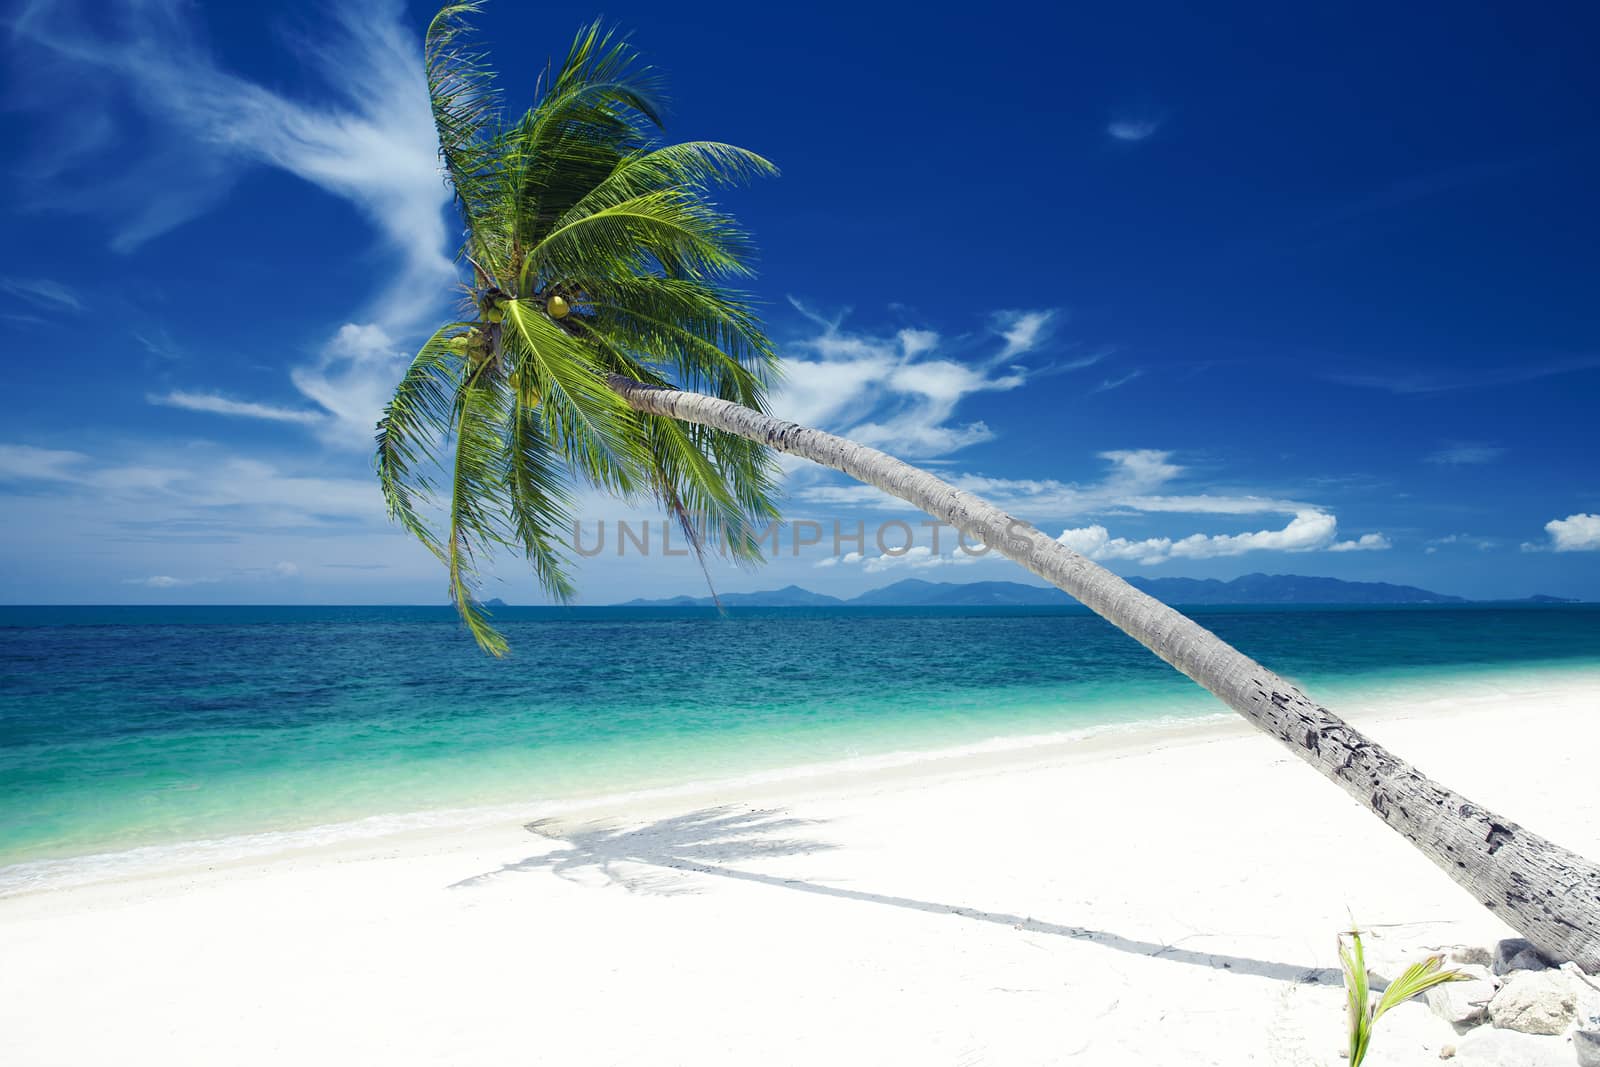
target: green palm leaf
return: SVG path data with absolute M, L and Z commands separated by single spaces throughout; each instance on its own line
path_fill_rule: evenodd
M 494 380 L 493 361 L 486 361 L 468 375 L 457 396 L 455 423 L 456 437 L 446 556 L 452 602 L 480 646 L 498 657 L 508 651 L 504 638 L 489 625 L 487 613 L 478 601 L 477 590 L 480 559 L 505 542 L 504 517 L 506 513 L 505 429 L 507 422 L 506 391 Z
M 767 448 L 726 433 L 635 412 L 607 386 L 610 373 L 697 389 L 762 410 L 777 365 L 772 348 L 748 299 L 724 287 L 725 280 L 750 274 L 753 251 L 743 230 L 708 199 L 712 188 L 777 173 L 769 161 L 740 147 L 709 141 L 663 146 L 654 140 L 662 122 L 662 79 L 619 34 L 598 22 L 581 27 L 560 66 L 546 66 L 531 109 L 508 122 L 485 57 L 472 41 L 469 22 L 479 3 L 449 3 L 431 22 L 425 38 L 426 75 L 443 167 L 466 233 L 460 255 L 468 278 L 466 320 L 445 325 L 421 347 L 378 427 L 376 465 L 391 517 L 445 563 L 452 601 L 478 643 L 497 655 L 507 649 L 478 600 L 479 576 L 496 552 L 524 555 L 543 591 L 559 600 L 574 595 L 564 545 L 572 523 L 572 485 L 582 482 L 633 501 L 653 501 L 678 522 L 696 552 L 721 552 L 739 561 L 760 558 L 758 535 L 775 517 L 775 466 Z
M 1398 979 L 1386 987 L 1376 1002 L 1372 1000 L 1361 932 L 1354 929 L 1339 935 L 1338 952 L 1344 976 L 1347 999 L 1350 1067 L 1360 1067 L 1369 1051 L 1376 1022 L 1388 1011 L 1438 985 L 1470 977 L 1457 970 L 1443 968 L 1443 955 L 1431 956 L 1410 966 Z M 1350 939 L 1350 948 L 1346 948 L 1345 937 Z

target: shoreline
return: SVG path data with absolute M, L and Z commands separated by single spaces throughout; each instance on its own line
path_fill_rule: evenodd
M 461 827 L 435 827 L 0 897 L 0 1027 L 16 1064 L 184 1064 L 525 1062 L 746 1064 L 905 1063 L 1288 1064 L 1336 1067 L 1345 1007 L 1332 938 L 1352 920 L 1373 931 L 1372 954 L 1411 959 L 1437 944 L 1490 944 L 1511 932 L 1400 838 L 1271 739 L 1234 717 L 1160 731 L 917 760 L 898 767 L 739 784 Z M 1480 687 L 1477 694 L 1339 709 L 1440 781 L 1569 848 L 1600 855 L 1600 790 L 1594 789 L 1592 752 L 1600 751 L 1600 672 L 1561 685 Z M 1423 1067 L 1457 1035 L 1415 1002 L 1386 1015 L 1371 1067 Z
M 907 748 L 822 762 L 809 762 L 674 784 L 496 804 L 382 813 L 357 819 L 95 851 L 77 855 L 26 860 L 0 866 L 0 901 L 83 886 L 271 862 L 275 858 L 364 853 L 390 844 L 554 818 L 628 818 L 695 808 L 718 798 L 753 797 L 776 802 L 816 792 L 839 793 L 1107 759 L 1253 735 L 1251 725 L 1199 689 L 1195 691 L 1218 709 L 1211 714 L 1167 715 L 1096 723 L 1054 732 L 996 736 L 983 741 L 926 748 Z M 1352 692 L 1342 691 L 1334 711 L 1363 726 L 1444 713 L 1457 715 L 1510 699 L 1538 699 L 1570 690 L 1594 689 L 1600 715 L 1600 667 L 1545 665 L 1456 669 L 1441 675 L 1384 676 L 1384 688 L 1362 687 L 1358 678 L 1338 688 L 1368 694 L 1347 704 Z M 1427 700 L 1417 701 L 1421 686 L 1432 691 Z

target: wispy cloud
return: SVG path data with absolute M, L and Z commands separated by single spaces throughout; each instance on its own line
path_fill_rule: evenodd
M 221 68 L 199 33 L 195 12 L 181 0 L 150 0 L 92 16 L 75 0 L 33 0 L 11 24 L 10 57 L 23 77 L 18 105 L 49 111 L 51 127 L 77 127 L 82 135 L 48 141 L 25 170 L 36 182 L 28 194 L 39 207 L 96 214 L 107 220 L 111 247 L 127 252 L 217 206 L 240 175 L 254 168 L 279 168 L 347 201 L 373 224 L 392 268 L 376 279 L 366 323 L 349 323 L 334 335 L 317 359 L 293 372 L 294 384 L 327 413 L 299 412 L 190 386 L 154 401 L 213 413 L 323 426 L 329 442 L 367 447 L 382 401 L 404 369 L 392 338 L 410 334 L 447 299 L 458 275 L 450 259 L 445 211 L 449 195 L 441 175 L 417 41 L 400 0 L 334 3 L 316 37 L 292 38 L 295 50 L 320 81 L 317 98 L 293 97 Z M 10 279 L 5 290 L 59 310 L 76 308 L 76 297 L 50 283 Z M 172 346 L 141 340 L 149 350 L 166 356 Z M 114 152 L 117 167 L 104 166 Z
M 1514 384 L 1589 370 L 1600 367 L 1600 354 L 1546 361 L 1468 370 L 1416 370 L 1336 371 L 1325 374 L 1326 380 L 1353 387 L 1377 389 L 1401 395 L 1416 395 Z
M 1138 142 L 1149 138 L 1161 128 L 1163 122 L 1160 118 L 1148 116 L 1122 116 L 1111 119 L 1106 128 L 1106 132 L 1114 139 L 1124 142 Z
M 0 481 L 67 481 L 78 477 L 77 468 L 88 461 L 88 456 L 78 451 L 49 449 L 20 444 L 0 444 Z
M 222 69 L 198 33 L 193 11 L 180 0 L 157 0 L 125 6 L 104 18 L 89 18 L 76 0 L 34 0 L 12 24 L 11 51 L 29 86 L 20 103 L 51 110 L 51 126 L 82 124 L 81 137 L 50 142 L 29 167 L 49 208 L 105 214 L 113 247 L 126 252 L 218 205 L 237 177 L 254 167 L 283 170 L 347 201 L 372 223 L 393 266 L 364 311 L 370 322 L 347 322 L 309 364 L 292 370 L 293 382 L 321 411 L 293 410 L 192 386 L 152 398 L 152 402 L 227 415 L 314 426 L 330 442 L 366 449 L 383 403 L 406 364 L 394 338 L 410 333 L 447 298 L 456 278 L 444 216 L 449 197 L 438 166 L 438 146 L 421 71 L 421 49 L 399 0 L 335 4 L 315 40 L 298 40 L 296 50 L 311 65 L 318 99 L 296 98 Z M 77 310 L 76 296 L 53 283 L 9 278 L 4 290 L 43 306 Z M 170 340 L 138 338 L 155 355 L 171 356 Z M 107 106 L 113 100 L 134 102 L 134 112 Z M 108 151 L 118 156 L 115 171 L 103 165 Z M 107 117 L 127 113 L 131 121 L 119 126 Z M 45 92 L 70 83 L 75 90 Z
M 44 489 L 92 505 L 99 522 L 140 527 L 154 525 L 174 531 L 252 532 L 267 529 L 317 529 L 330 532 L 362 526 L 377 529 L 386 528 L 382 498 L 371 478 L 331 478 L 284 469 L 281 465 L 222 452 L 210 445 L 109 456 L 4 443 L 0 448 L 0 483 Z
M 1013 479 L 966 473 L 947 474 L 947 480 L 1012 512 L 1039 520 L 1106 514 L 1138 512 L 1218 515 L 1293 514 L 1309 510 L 1326 510 L 1317 505 L 1273 494 L 1232 489 L 1193 491 L 1175 484 L 1184 479 L 1186 468 L 1173 460 L 1173 452 L 1157 449 L 1126 449 L 1098 453 L 1109 464 L 1105 476 L 1094 482 L 1066 482 L 1055 479 Z M 873 487 L 843 483 L 800 487 L 793 495 L 809 503 L 859 506 L 873 508 L 906 506 Z
M 152 404 L 226 416 L 299 423 L 320 423 L 326 418 L 320 412 L 283 408 L 259 403 L 235 400 L 215 394 L 176 390 L 163 394 L 152 394 L 146 398 Z
M 382 327 L 375 324 L 345 324 L 325 346 L 317 362 L 292 370 L 291 379 L 298 389 L 330 414 L 321 425 L 324 439 L 336 445 L 360 449 L 370 449 L 375 425 L 406 365 L 407 355 Z
M 1152 565 L 1174 559 L 1204 559 L 1262 551 L 1380 551 L 1393 547 L 1388 537 L 1375 531 L 1341 542 L 1335 514 L 1327 507 L 1274 494 L 1223 489 L 1197 491 L 1181 484 L 1187 471 L 1168 450 L 1136 449 L 1100 453 L 1110 468 L 1099 482 L 1071 483 L 1048 479 L 1008 479 L 953 473 L 949 480 L 1013 513 L 1038 522 L 1066 517 L 1109 515 L 1288 516 L 1285 526 L 1235 533 L 1195 534 L 1134 539 L 1113 536 L 1102 522 L 1065 529 L 1058 540 L 1094 560 L 1135 560 Z M 878 510 L 906 507 L 869 486 L 831 485 L 800 488 L 794 495 L 808 503 L 854 506 Z M 925 565 L 938 566 L 937 557 L 925 560 Z
M 1103 380 L 1090 391 L 1093 393 L 1099 393 L 1114 390 L 1128 384 L 1142 376 L 1144 372 L 1142 368 L 1137 368 L 1117 378 L 1109 378 Z
M 1056 313 L 1052 310 L 1019 311 L 1011 310 L 998 312 L 994 316 L 995 330 L 1004 338 L 1005 344 L 995 359 L 1002 362 L 1033 351 L 1047 338 L 1049 327 Z
M 2 277 L 0 281 L 0 291 L 45 312 L 54 313 L 66 312 L 75 313 L 83 310 L 83 304 L 76 292 L 64 285 L 50 279 L 34 278 Z
M 1506 449 L 1499 446 L 1461 442 L 1457 442 L 1448 445 L 1425 457 L 1426 462 L 1445 466 L 1466 465 L 1476 465 L 1490 463 L 1506 453 Z
M 958 360 L 950 350 L 956 347 L 934 330 L 918 328 L 903 329 L 888 337 L 845 328 L 842 319 L 826 319 L 792 298 L 791 303 L 819 330 L 785 344 L 784 378 L 772 398 L 772 410 L 782 417 L 840 432 L 856 440 L 916 458 L 941 457 L 995 436 L 983 421 L 955 422 L 958 405 L 975 394 L 1015 389 L 1026 382 L 1030 372 L 1012 362 L 1043 344 L 1052 313 L 1048 311 L 1006 311 L 993 316 L 1000 349 L 991 355 Z
M 179 0 L 154 0 L 92 15 L 74 0 L 33 0 L 12 23 L 10 57 L 23 79 L 19 105 L 48 110 L 52 127 L 79 127 L 82 137 L 54 143 L 28 170 L 38 181 L 31 193 L 52 208 L 100 213 L 111 223 L 112 246 L 126 251 L 216 206 L 240 173 L 257 165 L 282 169 L 349 201 L 370 219 L 400 258 L 401 268 L 379 305 L 384 324 L 410 323 L 429 307 L 414 294 L 440 289 L 453 279 L 443 212 L 447 202 L 420 62 L 420 44 L 404 24 L 405 8 L 398 0 L 333 5 L 316 41 L 300 40 L 296 51 L 321 77 L 328 95 L 316 104 L 297 100 L 220 68 L 199 34 L 193 10 Z M 109 116 L 127 114 L 129 104 L 138 112 L 122 129 Z M 115 150 L 117 166 L 105 167 L 106 152 Z
M 151 330 L 133 331 L 131 335 L 150 355 L 164 362 L 176 362 L 184 356 L 182 350 L 165 329 L 156 328 Z
M 1450 191 L 1477 186 L 1511 176 L 1554 157 L 1557 153 L 1546 153 L 1510 160 L 1470 162 L 1395 180 L 1385 186 L 1302 222 L 1296 230 L 1307 231 L 1343 227 L 1360 218 L 1410 207 L 1419 202 Z
M 199 578 L 183 578 L 167 575 L 153 575 L 145 577 L 123 579 L 123 584 L 134 585 L 155 589 L 168 589 L 203 584 L 215 584 L 219 579 L 209 577 Z
M 989 557 L 987 552 L 969 553 L 957 547 L 936 554 L 930 545 L 914 545 L 901 553 L 881 553 L 867 557 L 862 552 L 854 552 L 839 556 L 828 556 L 812 565 L 817 568 L 860 566 L 864 573 L 875 574 L 894 569 L 925 569 L 969 565 Z
M 1493 538 L 1457 533 L 1431 539 L 1425 544 L 1424 553 L 1429 555 L 1436 554 L 1440 548 L 1455 546 L 1462 546 L 1474 548 L 1480 551 L 1486 551 L 1491 550 L 1499 546 L 1500 542 Z

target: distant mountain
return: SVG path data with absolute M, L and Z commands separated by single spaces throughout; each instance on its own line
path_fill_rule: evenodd
M 984 581 L 968 583 L 933 582 L 915 579 L 906 579 L 862 594 L 848 601 L 853 606 L 1021 606 L 1067 604 L 1077 603 L 1060 589 L 1006 581 Z
M 1414 587 L 1377 582 L 1353 582 L 1330 578 L 1254 573 L 1228 581 L 1212 579 L 1129 577 L 1132 585 L 1168 603 L 1187 605 L 1343 604 L 1428 604 L 1467 603 L 1465 599 Z M 794 606 L 1044 606 L 1076 603 L 1066 593 L 1054 588 L 1007 581 L 958 583 L 905 579 L 846 600 L 812 592 L 793 585 L 780 590 L 722 595 L 721 600 L 727 606 L 775 607 Z M 659 600 L 635 599 L 622 606 L 711 606 L 712 598 L 681 596 Z M 1538 596 L 1523 602 L 1560 603 L 1562 598 Z
M 1503 603 L 1525 603 L 1554 605 L 1555 604 L 1579 604 L 1583 601 L 1573 598 L 1568 598 L 1542 594 L 1536 594 L 1532 596 L 1494 602 Z
M 1166 603 L 1190 605 L 1281 604 L 1389 604 L 1466 603 L 1465 598 L 1436 593 L 1415 587 L 1378 582 L 1352 582 L 1332 578 L 1253 573 L 1228 581 L 1209 579 L 1131 577 L 1128 582 Z
M 815 593 L 795 585 L 791 585 L 782 589 L 762 592 L 721 594 L 720 601 L 725 606 L 800 607 L 843 605 L 845 601 L 829 595 Z M 621 605 L 630 607 L 643 606 L 655 607 L 662 606 L 713 606 L 714 600 L 710 596 L 700 597 L 679 596 L 660 600 L 636 599 Z

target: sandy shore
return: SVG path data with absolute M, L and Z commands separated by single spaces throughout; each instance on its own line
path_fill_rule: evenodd
M 1343 1015 L 1332 938 L 1353 916 L 1394 950 L 1435 943 L 1491 942 L 1509 932 L 1399 838 L 1282 748 L 1238 724 L 1206 724 L 767 783 L 744 783 L 602 810 L 460 830 L 433 830 L 0 898 L 0 1061 L 10 1065 L 109 1063 L 1014 1064 L 1336 1064 Z M 1419 706 L 1340 706 L 1384 741 L 1450 785 L 1572 848 L 1600 856 L 1600 676 L 1563 674 L 1544 685 Z M 1434 1063 L 1452 1031 L 1416 1005 L 1386 1019 L 1371 1066 Z

